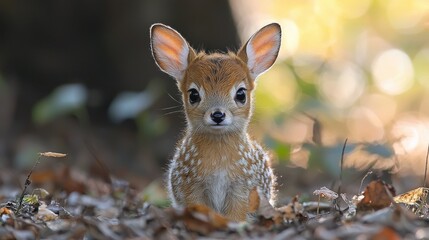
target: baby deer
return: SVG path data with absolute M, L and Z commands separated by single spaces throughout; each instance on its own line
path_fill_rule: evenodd
M 280 48 L 281 30 L 279 24 L 273 23 L 264 27 L 254 34 L 242 48 L 236 53 L 229 52 L 225 54 L 217 53 L 207 54 L 203 52 L 197 53 L 177 31 L 163 24 L 154 24 L 151 28 L 151 47 L 153 56 L 160 69 L 175 78 L 181 92 L 187 122 L 187 126 L 183 139 L 179 142 L 174 156 L 169 166 L 168 175 L 168 191 L 174 207 L 187 206 L 191 204 L 203 204 L 233 220 L 245 220 L 249 211 L 249 194 L 255 187 L 259 194 L 272 202 L 275 177 L 271 168 L 269 156 L 258 143 L 250 139 L 247 132 L 247 128 L 252 114 L 253 104 L 253 91 L 255 87 L 255 79 L 272 66 L 276 59 Z

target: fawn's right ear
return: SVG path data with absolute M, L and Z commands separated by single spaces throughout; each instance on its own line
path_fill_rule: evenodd
M 168 26 L 158 23 L 152 25 L 150 29 L 151 45 L 152 54 L 154 58 L 156 63 L 160 69 L 173 77 L 178 81 L 182 79 L 189 62 L 195 57 L 195 52 L 189 45 L 183 37 L 175 30 Z
M 275 23 L 272 23 L 262 28 L 252 36 L 244 46 L 239 50 L 238 55 L 247 65 L 251 74 L 254 79 L 259 75 L 269 69 L 274 63 L 276 59 L 279 52 L 281 41 L 281 28 L 279 24 Z

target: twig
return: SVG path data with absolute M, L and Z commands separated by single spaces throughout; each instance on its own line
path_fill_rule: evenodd
M 89 138 L 90 138 L 89 134 L 83 136 L 83 140 L 87 149 L 98 165 L 100 167 L 101 171 L 102 179 L 106 182 L 110 184 L 112 184 L 112 180 L 110 176 L 110 171 L 106 164 L 99 158 L 96 149 L 92 143 Z
M 340 168 L 339 185 L 337 193 L 340 194 L 341 192 L 342 179 L 343 171 L 343 164 L 344 160 L 345 150 L 347 144 L 348 138 L 346 138 L 343 145 L 341 156 Z
M 359 190 L 357 195 L 360 195 L 361 194 L 361 190 L 363 185 L 364 180 L 371 174 L 374 173 L 372 171 L 368 171 L 364 177 L 362 178 Z
M 321 195 L 319 195 L 318 199 L 317 212 L 317 217 L 319 215 L 319 211 L 320 203 Z
M 425 166 L 424 178 L 423 187 L 426 187 L 427 171 L 428 162 L 429 148 L 429 143 L 428 146 L 426 157 Z
M 313 121 L 312 141 L 318 146 L 322 146 L 322 142 L 321 137 L 322 127 L 320 121 L 316 118 L 312 116 L 311 115 L 301 111 L 302 114 L 307 117 L 311 120 Z
M 21 194 L 19 199 L 19 203 L 17 208 L 15 214 L 18 214 L 21 209 L 22 205 L 22 202 L 27 189 L 30 184 L 31 184 L 30 177 L 33 171 L 38 164 L 39 164 L 40 160 L 40 158 L 44 155 L 39 154 L 39 156 L 36 162 L 33 166 L 28 175 L 25 181 L 24 189 L 23 190 Z

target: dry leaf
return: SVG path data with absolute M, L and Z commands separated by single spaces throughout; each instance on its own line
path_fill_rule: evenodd
M 429 191 L 429 188 L 421 187 L 418 188 L 413 190 L 412 190 L 394 197 L 394 201 L 398 203 L 403 203 L 410 207 L 410 210 L 416 213 L 426 204 Z
M 283 215 L 283 220 L 287 222 L 302 222 L 306 220 L 308 215 L 304 212 L 304 208 L 300 202 L 298 202 L 298 196 L 295 196 L 290 203 L 282 207 L 275 209 Z
M 47 208 L 46 204 L 42 204 L 39 208 L 37 213 L 34 217 L 36 218 L 34 219 L 40 220 L 45 222 L 55 220 L 58 218 L 58 215 L 53 212 Z
M 227 218 L 221 215 L 210 208 L 204 205 L 199 204 L 195 204 L 189 206 L 185 208 L 183 212 L 176 214 L 176 218 L 182 220 L 188 230 L 200 233 L 206 235 L 213 231 L 217 230 L 226 229 L 228 225 L 229 221 Z
M 377 233 L 373 235 L 370 239 L 373 240 L 399 240 L 403 238 L 396 232 L 391 228 L 389 227 L 385 227 L 382 229 Z
M 412 190 L 402 194 L 398 195 L 394 197 L 395 202 L 400 203 L 411 204 L 425 204 L 426 202 L 429 191 L 429 188 L 419 187 L 419 188 Z
M 262 196 L 260 199 L 260 205 L 258 210 L 258 214 L 266 219 L 274 220 L 273 221 L 273 223 L 276 224 L 280 224 L 282 221 L 282 214 L 273 207 L 265 197 L 266 196 Z
M 9 208 L 3 207 L 1 208 L 0 209 L 0 216 L 5 215 L 11 215 L 13 213 Z
M 391 199 L 389 195 L 386 191 L 387 188 L 390 191 L 391 195 L 395 195 L 395 190 L 391 185 L 387 184 L 380 180 L 376 180 L 378 181 L 373 181 L 369 183 L 363 193 L 363 198 L 357 205 L 358 210 L 378 210 L 390 206 L 391 202 Z
M 42 152 L 38 154 L 41 156 L 47 157 L 62 158 L 67 156 L 67 154 L 52 152 Z
M 49 192 L 46 190 L 42 188 L 36 188 L 33 190 L 33 194 L 37 195 L 42 199 L 47 198 L 45 197 L 49 196 Z

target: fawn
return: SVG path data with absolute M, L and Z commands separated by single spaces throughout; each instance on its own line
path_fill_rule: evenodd
M 177 31 L 163 24 L 153 24 L 150 30 L 152 55 L 160 69 L 175 78 L 182 95 L 183 104 L 187 125 L 183 139 L 179 142 L 173 158 L 169 166 L 167 183 L 169 195 L 174 207 L 181 207 L 193 204 L 203 204 L 233 220 L 246 220 L 249 210 L 249 194 L 254 187 L 258 190 L 258 194 L 273 202 L 275 177 L 271 168 L 269 156 L 258 143 L 250 139 L 247 132 L 247 128 L 252 114 L 253 104 L 253 91 L 255 87 L 255 79 L 272 66 L 276 59 L 280 48 L 281 28 L 276 22 L 262 28 L 251 37 L 241 48 L 237 53 L 216 53 L 208 54 L 204 52 L 197 53 Z

